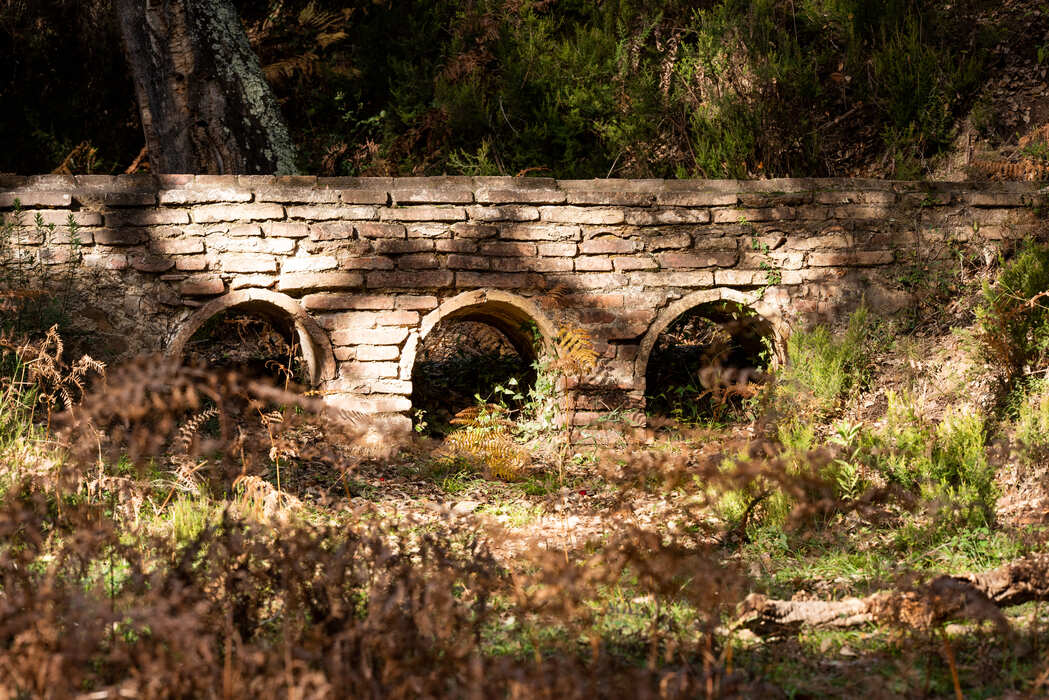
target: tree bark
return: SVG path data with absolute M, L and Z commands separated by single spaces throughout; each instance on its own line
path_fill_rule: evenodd
M 230 0 L 115 0 L 126 54 L 134 80 L 151 167 L 157 173 L 256 174 L 289 174 L 295 172 L 293 145 L 273 92 L 266 81 Z
M 923 587 L 906 591 L 881 591 L 864 598 L 852 598 L 836 601 L 810 600 L 776 600 L 754 593 L 744 601 L 737 624 L 761 635 L 783 634 L 796 631 L 802 627 L 832 629 L 848 628 L 878 622 L 884 622 L 925 629 L 950 619 L 960 618 L 992 621 L 1004 633 L 1010 627 L 1000 609 L 1034 600 L 1049 600 L 1049 555 L 1034 555 L 987 572 L 938 577 Z

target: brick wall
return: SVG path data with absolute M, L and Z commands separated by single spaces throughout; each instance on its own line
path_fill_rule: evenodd
M 530 319 L 549 335 L 564 323 L 589 330 L 602 357 L 601 370 L 568 393 L 582 423 L 616 407 L 637 408 L 643 391 L 645 360 L 658 331 L 694 303 L 724 298 L 748 304 L 770 321 L 781 341 L 796 324 L 841 317 L 862 299 L 888 314 L 912 303 L 905 283 L 921 265 L 959 253 L 989 255 L 1018 239 L 1042 237 L 1042 192 L 1032 183 L 925 183 L 830 179 L 745 181 L 555 180 L 536 178 L 339 178 L 240 176 L 0 176 L 0 214 L 12 221 L 19 200 L 23 225 L 5 250 L 7 269 L 18 259 L 55 279 L 75 274 L 79 304 L 77 320 L 111 357 L 141 352 L 178 352 L 186 338 L 211 314 L 239 304 L 269 304 L 294 318 L 312 359 L 315 382 L 335 400 L 364 410 L 403 412 L 410 408 L 411 370 L 418 341 L 442 316 L 488 312 L 510 324 Z M 67 223 L 72 215 L 81 244 L 73 245 Z

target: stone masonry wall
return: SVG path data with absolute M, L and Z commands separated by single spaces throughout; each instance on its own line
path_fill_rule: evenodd
M 948 259 L 962 250 L 988 256 L 1017 239 L 1042 237 L 1043 193 L 1032 183 L 918 183 L 859 180 L 672 181 L 650 180 L 557 181 L 538 178 L 338 178 L 239 176 L 0 176 L 0 216 L 23 223 L 2 250 L 4 270 L 26 266 L 53 279 L 74 275 L 79 303 L 77 320 L 112 357 L 148 351 L 178 354 L 189 335 L 214 313 L 240 305 L 266 306 L 294 319 L 314 370 L 314 382 L 334 401 L 367 411 L 405 414 L 410 408 L 411 373 L 419 340 L 443 317 L 466 316 L 513 324 L 531 320 L 549 338 L 563 325 L 588 329 L 601 356 L 601 369 L 568 391 L 576 422 L 587 425 L 614 409 L 636 409 L 641 405 L 647 356 L 657 336 L 675 317 L 698 303 L 726 298 L 750 305 L 770 322 L 781 342 L 796 324 L 841 317 L 863 299 L 880 311 L 893 312 L 911 304 L 915 275 L 931 260 Z M 66 224 L 71 215 L 79 227 L 76 244 Z

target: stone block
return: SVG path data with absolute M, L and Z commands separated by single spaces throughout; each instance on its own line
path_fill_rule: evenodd
M 343 376 L 349 378 L 396 378 L 398 374 L 398 364 L 394 362 L 365 362 L 355 361 L 343 370 Z M 359 399 L 358 404 L 359 410 L 370 413 L 379 412 L 378 403 L 368 399 Z
M 306 308 L 312 310 L 393 310 L 395 297 L 391 295 L 354 295 L 321 293 L 323 294 L 309 294 L 303 298 L 303 303 Z
M 601 207 L 553 206 L 540 208 L 540 220 L 555 223 L 606 225 L 612 225 L 624 223 L 626 215 L 622 209 Z
M 162 256 L 142 254 L 137 253 L 129 256 L 129 262 L 134 269 L 140 272 L 156 273 L 168 271 L 175 266 L 175 261 L 168 257 Z
M 175 258 L 176 269 L 182 271 L 201 271 L 208 268 L 208 261 L 206 255 L 180 255 Z
M 490 262 L 491 258 L 483 256 L 461 255 L 453 254 L 446 257 L 446 267 L 451 270 L 486 270 L 490 269 Z
M 404 221 L 408 222 L 419 221 L 462 221 L 466 219 L 466 212 L 463 207 L 449 206 L 412 206 L 408 207 L 396 207 L 382 208 L 379 212 L 380 220 L 385 221 Z
M 68 193 L 62 192 L 30 191 L 0 192 L 0 208 L 14 208 L 16 200 L 22 208 L 41 207 L 45 208 L 56 207 L 70 207 L 72 203 L 72 196 Z
M 571 226 L 543 223 L 513 223 L 505 225 L 500 231 L 500 237 L 507 240 L 544 241 L 579 241 L 583 235 L 580 226 Z
M 435 249 L 437 252 L 452 253 L 461 253 L 468 254 L 477 252 L 479 247 L 477 242 L 472 240 L 460 240 L 440 239 L 435 241 Z
M 575 258 L 574 263 L 575 269 L 581 271 L 594 271 L 592 272 L 613 271 L 612 259 L 606 256 L 600 255 L 598 256 L 582 256 Z
M 82 259 L 82 263 L 85 267 L 112 270 L 122 270 L 127 268 L 129 264 L 127 256 L 123 254 L 105 253 L 90 253 L 84 255 Z
M 821 253 L 817 252 L 809 253 L 807 259 L 808 265 L 815 267 L 856 266 L 871 266 L 893 263 L 895 254 L 890 250 L 882 250 L 880 251 L 846 251 Z
M 714 252 L 702 253 L 669 252 L 671 253 L 662 253 L 657 256 L 661 266 L 667 269 L 685 269 L 719 267 L 729 267 L 736 264 L 738 256 L 734 253 L 720 253 Z
M 710 211 L 706 209 L 694 209 L 674 208 L 672 209 L 627 210 L 625 215 L 626 223 L 632 225 L 647 226 L 685 224 L 705 224 L 710 223 L 711 219 Z
M 367 273 L 367 285 L 369 289 L 388 288 L 434 288 L 451 287 L 454 283 L 454 272 L 442 270 L 427 270 L 425 271 L 375 271 Z
M 303 238 L 308 236 L 310 231 L 309 225 L 303 222 L 266 222 L 261 225 L 262 232 L 268 237 Z M 235 235 L 231 230 L 231 235 Z
M 644 238 L 644 245 L 647 250 L 654 251 L 688 248 L 692 245 L 692 237 L 687 233 L 675 233 L 648 237 Z
M 252 198 L 251 192 L 245 189 L 226 187 L 203 187 L 197 188 L 162 190 L 158 192 L 158 200 L 161 205 L 185 205 L 215 203 L 240 203 L 249 202 Z
M 535 257 L 537 254 L 537 246 L 531 243 L 499 242 L 481 243 L 480 250 L 483 255 L 497 256 L 530 257 Z
M 331 222 L 314 223 L 309 226 L 309 239 L 312 241 L 318 241 L 341 240 L 351 239 L 355 237 L 356 226 L 352 222 L 333 221 Z
M 480 203 L 503 204 L 559 204 L 566 202 L 566 194 L 558 186 L 555 180 L 547 178 L 531 178 L 487 177 L 477 179 L 476 201 Z
M 460 288 L 473 288 L 488 287 L 504 289 L 529 289 L 537 286 L 541 279 L 530 273 L 511 273 L 489 272 L 459 271 L 455 273 L 455 287 Z
M 495 257 L 490 260 L 492 271 L 509 272 L 521 272 L 525 271 L 544 272 L 570 272 L 573 268 L 573 261 L 569 258 L 542 258 L 538 257 L 526 258 L 504 257 Z
M 263 230 L 259 224 L 236 224 L 229 227 L 228 232 L 229 236 L 242 238 L 257 237 L 261 237 Z
M 401 327 L 382 327 L 380 328 L 356 328 L 335 330 L 332 334 L 332 340 L 335 345 L 370 345 L 377 346 L 390 345 L 397 346 L 408 337 L 409 329 Z M 389 376 L 396 376 L 396 373 Z
M 650 257 L 642 256 L 635 256 L 633 257 L 617 257 L 613 258 L 613 265 L 615 270 L 623 272 L 639 270 L 652 270 L 659 269 L 659 265 L 655 260 Z
M 354 225 L 354 229 L 359 237 L 368 239 L 389 238 L 406 238 L 406 228 L 403 224 L 397 223 L 379 223 L 358 223 Z
M 339 191 L 325 187 L 297 187 L 262 186 L 254 188 L 256 202 L 270 202 L 286 204 L 316 204 L 335 203 L 341 201 Z
M 277 272 L 277 263 L 275 258 L 269 255 L 244 253 L 226 254 L 221 257 L 221 263 L 223 271 L 228 272 L 241 273 L 264 272 Z
M 864 205 L 892 206 L 897 200 L 897 195 L 891 191 L 866 191 L 846 190 L 844 191 L 823 191 L 814 193 L 813 200 L 816 204 L 839 205 L 857 204 Z
M 438 297 L 426 295 L 421 296 L 411 295 L 405 295 L 396 297 L 396 307 L 399 309 L 423 311 L 428 311 L 437 307 L 439 302 Z
M 759 286 L 768 283 L 768 272 L 764 270 L 718 270 L 714 272 L 714 282 L 719 285 L 740 286 Z
M 327 272 L 291 272 L 281 274 L 277 281 L 277 289 L 283 292 L 317 290 L 351 289 L 361 287 L 364 281 L 362 273 L 339 271 L 331 271 Z
M 579 247 L 579 253 L 583 255 L 599 255 L 632 253 L 637 251 L 639 247 L 638 242 L 634 240 L 619 238 L 608 236 L 604 236 L 582 242 Z
M 437 255 L 433 253 L 416 253 L 399 256 L 397 259 L 397 267 L 404 270 L 427 269 L 435 269 L 440 267 L 440 262 Z
M 199 275 L 187 278 L 180 283 L 179 288 L 180 292 L 184 295 L 191 296 L 209 296 L 221 294 L 225 292 L 225 284 L 219 275 Z
M 195 223 L 232 222 L 241 221 L 260 221 L 284 218 L 284 207 L 278 204 L 214 204 L 197 207 L 192 210 L 192 218 Z
M 311 221 L 344 220 L 375 220 L 378 215 L 378 209 L 373 206 L 326 206 L 309 205 L 305 206 L 287 206 L 287 215 L 289 219 L 299 219 Z
M 546 257 L 574 257 L 578 252 L 578 245 L 575 243 L 550 242 L 552 243 L 538 243 L 536 246 L 538 255 Z
M 733 180 L 715 181 L 699 181 L 681 180 L 664 182 L 662 191 L 658 192 L 656 200 L 658 204 L 666 206 L 700 207 L 721 206 L 731 206 L 736 204 L 738 200 L 739 183 Z
M 648 206 L 655 203 L 657 194 L 663 189 L 663 181 L 656 179 L 593 179 L 591 180 L 561 180 L 558 184 L 565 193 L 569 204 L 576 204 L 636 206 Z
M 389 201 L 389 196 L 388 192 L 385 188 L 381 189 L 362 188 L 358 189 L 339 189 L 341 201 L 345 203 L 386 205 Z
M 140 228 L 126 228 L 114 229 L 104 228 L 93 232 L 95 244 L 113 246 L 124 246 L 137 245 L 145 242 L 148 237 L 146 231 Z
M 396 239 L 380 239 L 372 240 L 372 252 L 379 254 L 399 254 L 423 252 L 430 251 L 435 249 L 435 242 L 431 239 L 410 239 L 406 240 Z
M 716 224 L 727 223 L 751 223 L 769 221 L 791 220 L 795 218 L 795 209 L 791 207 L 777 206 L 778 207 L 755 208 L 726 208 L 713 210 L 712 217 L 712 222 Z
M 453 236 L 460 238 L 475 239 L 485 239 L 494 237 L 499 234 L 499 230 L 496 226 L 465 222 L 460 222 L 452 225 L 451 229 Z
M 288 273 L 311 272 L 319 272 L 337 269 L 339 267 L 338 261 L 334 256 L 326 255 L 312 255 L 287 258 L 281 263 L 281 273 Z
M 399 178 L 393 181 L 390 193 L 394 205 L 412 203 L 465 204 L 474 202 L 473 182 L 469 177 L 435 177 Z
M 69 262 L 73 259 L 71 246 L 50 246 L 39 249 L 39 259 L 42 264 L 49 265 L 63 264 Z
M 380 256 L 348 256 L 342 258 L 340 265 L 343 269 L 352 270 L 392 270 L 396 266 L 392 258 Z
M 394 311 L 383 311 L 378 313 L 376 323 L 381 326 L 407 326 L 412 327 L 418 324 L 420 317 L 419 311 L 399 309 Z
M 447 224 L 415 223 L 406 225 L 407 238 L 416 238 L 445 239 L 450 238 L 452 234 L 451 230 Z
M 483 222 L 504 221 L 538 221 L 540 216 L 538 207 L 523 205 L 502 205 L 500 206 L 471 206 L 466 208 L 467 215 L 470 219 Z
M 242 238 L 208 237 L 209 247 L 216 249 L 236 253 L 263 253 L 275 255 L 287 255 L 293 253 L 296 247 L 295 239 L 283 238 Z
M 150 247 L 153 252 L 160 255 L 184 255 L 204 252 L 204 243 L 202 239 L 197 237 L 190 238 L 180 238 L 162 239 L 151 241 Z
M 267 288 L 271 287 L 277 279 L 275 275 L 259 274 L 247 274 L 245 275 L 235 275 L 230 281 L 230 288 L 235 290 L 246 288 Z
M 630 284 L 646 287 L 670 287 L 701 288 L 713 286 L 714 282 L 714 273 L 706 270 L 674 271 L 661 270 L 657 272 L 642 271 L 631 273 L 629 279 Z
M 78 226 L 102 226 L 102 215 L 96 212 L 86 211 L 74 211 L 59 209 L 45 209 L 43 210 L 25 210 L 21 212 L 23 226 L 30 228 L 37 226 L 37 218 L 45 226 L 66 226 L 71 216 Z M 14 215 L 10 213 L 3 217 L 9 221 L 14 221 Z M 107 221 L 109 216 L 107 213 Z
M 355 358 L 359 361 L 381 361 L 398 360 L 400 353 L 399 348 L 395 345 L 357 345 Z

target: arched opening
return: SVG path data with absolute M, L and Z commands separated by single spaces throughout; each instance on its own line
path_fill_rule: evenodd
M 285 314 L 276 311 L 267 304 L 248 304 L 226 309 L 214 315 L 198 328 L 185 344 L 182 355 L 185 362 L 218 370 L 232 370 L 247 378 L 270 380 L 275 386 L 286 388 L 292 385 L 307 386 L 311 384 L 311 371 L 292 320 Z
M 266 376 L 276 379 L 282 386 L 289 378 L 303 386 L 314 386 L 335 376 L 335 359 L 326 333 L 305 311 L 294 298 L 267 290 L 249 289 L 232 292 L 214 300 L 199 309 L 187 320 L 168 346 L 167 356 L 183 361 L 195 360 L 214 368 L 233 368 L 252 376 Z
M 775 332 L 772 324 L 740 300 L 719 296 L 698 298 L 695 304 L 672 306 L 654 326 L 643 347 L 645 404 L 649 419 L 671 420 L 691 425 L 739 423 L 748 419 L 747 404 L 756 396 L 770 366 L 775 364 Z
M 451 420 L 463 410 L 482 403 L 503 405 L 511 415 L 518 414 L 529 400 L 537 377 L 537 365 L 554 327 L 531 302 L 507 293 L 481 290 L 460 295 L 446 302 L 423 320 L 412 360 L 412 394 L 413 420 L 418 429 L 433 436 L 443 436 L 452 429 Z

